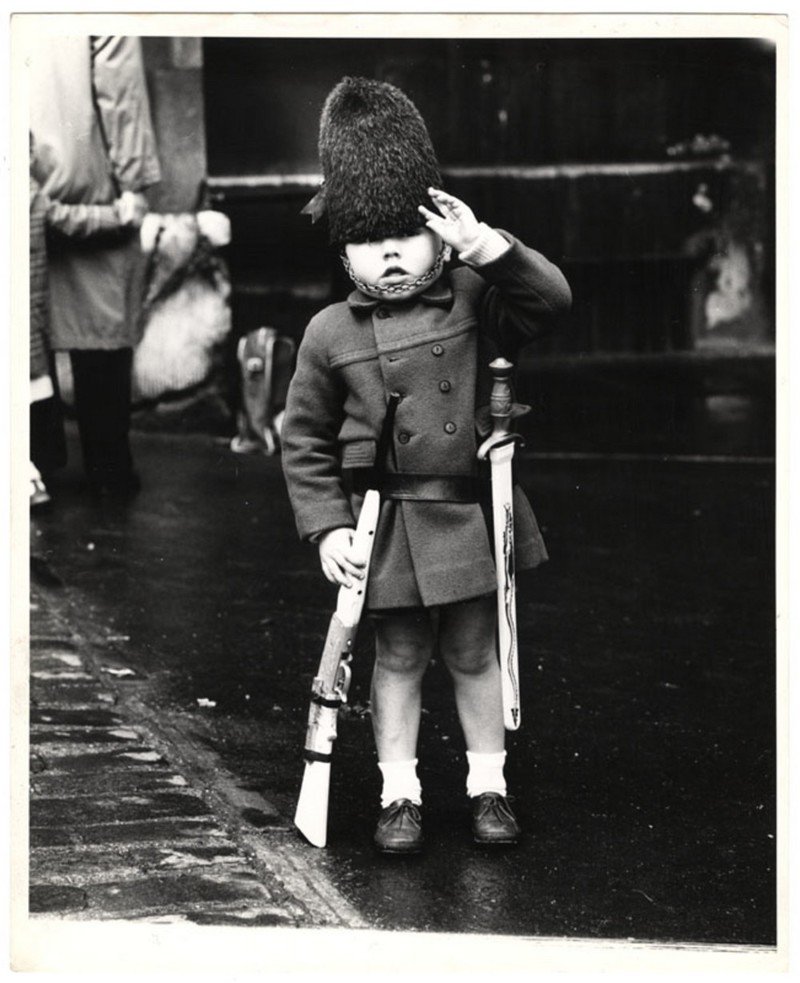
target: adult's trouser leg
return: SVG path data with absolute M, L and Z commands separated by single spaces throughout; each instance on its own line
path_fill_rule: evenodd
M 134 479 L 129 440 L 132 357 L 134 352 L 130 348 L 111 350 L 74 350 L 70 352 L 73 375 L 75 408 L 87 477 L 94 488 L 116 491 L 129 489 Z

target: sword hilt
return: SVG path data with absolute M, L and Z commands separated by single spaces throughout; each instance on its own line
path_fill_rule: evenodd
M 490 412 L 494 425 L 494 433 L 503 432 L 508 432 L 513 406 L 513 399 L 511 381 L 511 376 L 513 369 L 513 364 L 501 356 L 491 362 L 489 366 L 493 376 L 493 382 L 490 400 Z

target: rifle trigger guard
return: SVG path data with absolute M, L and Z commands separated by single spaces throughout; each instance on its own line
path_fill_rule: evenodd
M 507 432 L 492 433 L 478 448 L 477 457 L 481 460 L 485 460 L 494 449 L 513 443 L 517 444 L 521 447 L 525 447 L 525 441 L 519 434 Z
M 348 661 L 341 661 L 338 670 L 338 675 L 334 691 L 343 703 L 347 703 L 347 696 L 351 680 L 352 673 Z

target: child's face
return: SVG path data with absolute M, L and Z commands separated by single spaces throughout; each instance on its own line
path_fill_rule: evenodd
M 430 279 L 420 284 L 414 284 L 418 279 L 430 271 L 438 259 L 442 246 L 442 239 L 428 228 L 423 227 L 413 234 L 360 243 L 348 243 L 344 249 L 354 277 L 361 281 L 358 285 L 368 293 L 384 300 L 404 300 L 426 289 L 432 283 Z M 445 259 L 449 257 L 449 247 L 447 247 Z

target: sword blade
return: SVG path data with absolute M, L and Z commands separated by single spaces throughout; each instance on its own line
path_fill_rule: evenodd
M 497 577 L 498 657 L 500 662 L 504 725 L 507 730 L 519 729 L 521 719 L 516 608 L 512 463 L 515 444 L 509 443 L 490 450 L 495 564 Z

